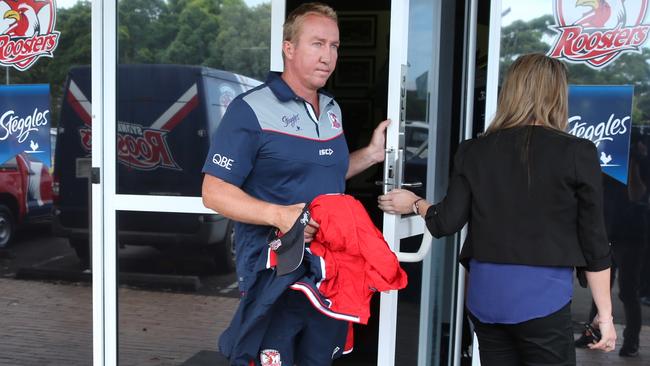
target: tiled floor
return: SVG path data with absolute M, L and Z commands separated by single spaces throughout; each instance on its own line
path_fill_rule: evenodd
M 88 285 L 60 284 L 8 279 L 0 279 L 0 366 L 13 366 L 50 365 L 87 366 L 92 364 L 92 324 L 91 289 Z M 143 291 L 121 288 L 118 292 L 120 310 L 119 333 L 120 366 L 166 366 L 187 364 L 192 359 L 191 366 L 206 365 L 216 366 L 214 361 L 206 363 L 201 360 L 214 359 L 215 341 L 232 316 L 237 300 L 230 298 L 161 292 Z M 640 357 L 632 359 L 618 357 L 618 350 L 610 353 L 577 349 L 578 365 L 650 365 L 650 327 L 647 322 L 650 308 L 644 306 L 644 325 L 641 337 Z M 574 320 L 581 321 L 586 318 L 589 305 L 588 293 L 578 288 L 574 301 Z M 620 306 L 616 305 L 614 315 L 618 323 L 623 321 Z M 623 327 L 617 324 L 618 333 L 622 333 Z M 619 334 L 619 349 L 623 339 Z

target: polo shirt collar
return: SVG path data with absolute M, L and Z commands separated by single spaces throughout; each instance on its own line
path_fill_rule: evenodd
M 298 100 L 303 101 L 303 98 L 299 97 L 289 86 L 281 77 L 281 73 L 277 72 L 269 72 L 268 77 L 267 75 L 266 83 L 269 87 L 275 96 L 282 102 L 286 102 L 292 100 Z M 319 96 L 319 102 L 324 105 L 330 104 L 334 100 L 333 96 L 324 90 L 319 88 L 318 92 Z

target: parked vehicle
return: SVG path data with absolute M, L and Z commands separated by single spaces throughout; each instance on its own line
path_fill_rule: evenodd
M 52 178 L 46 165 L 39 161 L 31 160 L 29 154 L 22 153 L 12 158 L 0 165 L 0 248 L 7 246 L 13 238 L 17 228 L 27 224 L 46 222 L 51 220 L 52 202 Z
M 118 72 L 117 173 L 117 190 L 118 194 L 188 196 L 200 196 L 202 180 L 201 169 L 210 144 L 210 137 L 216 129 L 227 106 L 237 95 L 260 84 L 259 81 L 228 72 L 197 66 L 165 65 L 121 65 Z M 74 67 L 69 72 L 61 110 L 55 158 L 54 185 L 55 189 L 54 234 L 66 237 L 82 261 L 89 260 L 89 231 L 88 170 L 90 166 L 91 142 L 91 80 L 89 67 Z M 233 223 L 221 215 L 148 212 L 120 212 L 117 218 L 119 243 L 127 245 L 147 245 L 162 249 L 200 250 L 210 254 L 219 269 L 230 270 L 234 268 L 234 238 Z

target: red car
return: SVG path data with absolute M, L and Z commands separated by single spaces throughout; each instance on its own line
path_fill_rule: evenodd
M 46 222 L 51 220 L 52 208 L 52 177 L 46 165 L 41 162 L 31 160 L 28 154 L 20 154 L 0 165 L 0 248 L 4 247 L 11 242 L 17 227 L 30 223 Z

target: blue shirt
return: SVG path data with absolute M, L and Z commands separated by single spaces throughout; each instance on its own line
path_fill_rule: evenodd
M 470 263 L 469 285 L 466 303 L 468 310 L 483 323 L 515 324 L 549 315 L 559 310 L 571 300 L 573 291 L 573 267 L 557 267 L 535 266 L 481 262 L 471 258 Z
M 312 107 L 303 99 L 296 95 L 277 73 L 270 73 L 265 84 L 240 95 L 231 102 L 211 140 L 211 146 L 202 172 L 219 178 L 240 188 L 248 194 L 263 201 L 284 205 L 307 203 L 320 194 L 345 192 L 345 177 L 349 163 L 349 152 L 343 132 L 341 110 L 332 97 L 319 91 L 320 116 L 316 116 Z M 235 227 L 238 277 L 241 291 L 247 291 L 254 276 L 256 259 L 267 246 L 270 227 L 265 226 L 237 223 Z

